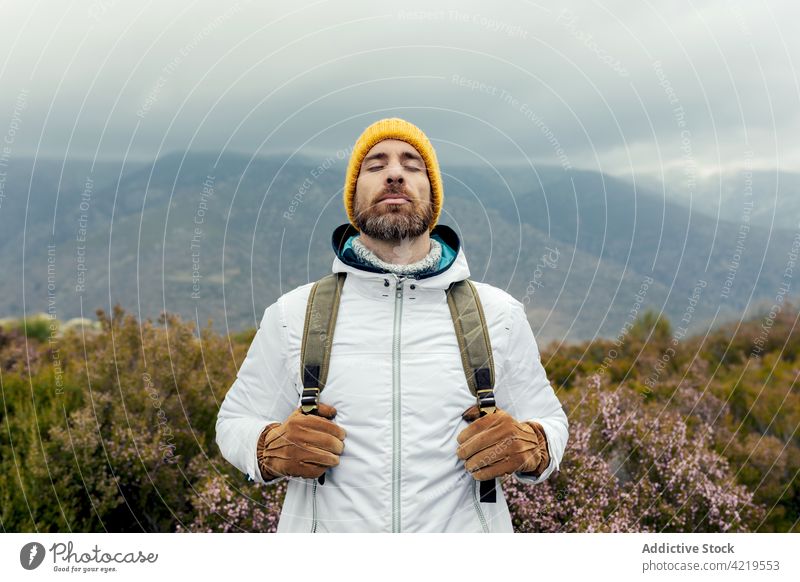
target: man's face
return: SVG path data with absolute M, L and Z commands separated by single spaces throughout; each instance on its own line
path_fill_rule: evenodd
M 403 140 L 387 139 L 376 143 L 363 159 L 356 185 L 354 204 L 354 222 L 360 231 L 375 239 L 391 241 L 417 237 L 429 230 L 433 217 L 430 184 L 425 163 L 415 148 Z

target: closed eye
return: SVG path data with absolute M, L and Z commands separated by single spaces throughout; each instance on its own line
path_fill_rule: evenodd
M 411 166 L 404 166 L 404 168 L 408 170 L 417 172 L 422 171 L 422 169 L 417 167 Z M 381 165 L 376 165 L 378 166 L 373 166 L 369 168 L 368 167 L 368 171 L 374 171 L 382 169 L 384 167 Z

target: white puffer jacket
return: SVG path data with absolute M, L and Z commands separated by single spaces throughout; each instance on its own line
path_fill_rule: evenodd
M 319 400 L 337 408 L 335 420 L 347 433 L 339 465 L 327 470 L 324 485 L 314 479 L 290 478 L 277 532 L 513 532 L 512 525 L 500 478 L 496 480 L 496 503 L 478 501 L 479 487 L 456 454 L 457 436 L 468 424 L 460 415 L 476 402 L 467 385 L 454 328 L 444 291 L 452 283 L 471 275 L 456 232 L 438 224 L 431 233 L 455 251 L 455 257 L 435 273 L 415 279 L 369 270 L 356 261 L 351 251 L 343 254 L 344 242 L 359 232 L 346 223 L 335 230 L 333 272 L 348 272 L 342 292 L 333 343 L 327 384 Z M 256 462 L 256 442 L 266 424 L 284 421 L 301 401 L 300 351 L 310 282 L 285 294 L 267 308 L 245 360 L 218 413 L 216 441 L 224 457 L 253 480 L 264 484 Z M 501 289 L 475 281 L 487 322 L 495 366 L 496 405 L 520 421 L 539 421 L 546 433 L 551 463 L 538 479 L 515 474 L 522 482 L 539 483 L 547 479 L 560 464 L 568 438 L 568 420 L 548 380 L 522 303 Z

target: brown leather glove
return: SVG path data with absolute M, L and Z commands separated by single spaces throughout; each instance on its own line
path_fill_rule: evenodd
M 336 408 L 319 402 L 319 415 L 305 414 L 298 408 L 282 423 L 272 423 L 262 431 L 257 446 L 257 455 L 260 472 L 266 482 L 281 476 L 309 478 L 317 478 L 329 468 L 339 464 L 339 456 L 343 450 L 346 431 L 331 420 L 336 415 Z
M 462 414 L 462 418 L 472 423 L 458 435 L 457 457 L 465 461 L 465 467 L 477 481 L 482 481 L 519 472 L 538 477 L 546 469 L 550 462 L 544 430 L 538 422 L 519 422 L 502 409 L 496 408 L 494 412 L 479 418 L 478 405 L 473 405 Z

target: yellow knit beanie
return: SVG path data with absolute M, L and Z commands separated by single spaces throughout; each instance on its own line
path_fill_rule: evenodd
M 431 199 L 433 219 L 429 230 L 433 230 L 439 218 L 443 202 L 443 191 L 441 175 L 435 151 L 427 136 L 416 126 L 409 122 L 399 118 L 386 118 L 378 121 L 366 128 L 357 140 L 353 149 L 346 172 L 343 197 L 345 208 L 350 222 L 356 228 L 354 217 L 354 199 L 357 181 L 362 161 L 371 148 L 377 143 L 386 139 L 397 139 L 407 142 L 417 150 L 425 162 L 431 189 Z

